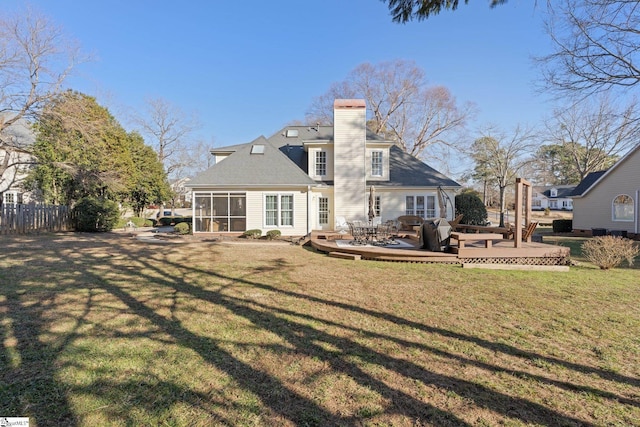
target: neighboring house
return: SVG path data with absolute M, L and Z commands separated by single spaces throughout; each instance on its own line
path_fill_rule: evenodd
M 639 214 L 640 184 L 640 144 L 606 170 L 592 173 L 586 176 L 576 188 L 572 194 L 574 206 L 573 217 L 573 228 L 577 231 L 592 231 L 596 230 L 619 231 L 628 233 L 639 234 L 640 224 Z
M 191 193 L 191 188 L 186 187 L 186 185 L 191 179 L 186 177 L 173 180 L 169 183 L 175 195 L 175 199 L 173 201 L 176 207 L 191 207 L 192 194 Z
M 305 235 L 314 230 L 334 230 L 341 219 L 367 221 L 370 188 L 374 185 L 376 220 L 380 221 L 393 220 L 402 215 L 417 215 L 423 218 L 454 217 L 454 196 L 460 185 L 366 128 L 366 107 L 363 100 L 336 100 L 334 104 L 334 126 L 288 126 L 267 139 L 262 136 L 250 143 L 214 149 L 215 165 L 192 179 L 186 186 L 191 188 L 193 193 L 193 232 L 240 232 L 258 228 L 264 232 L 277 229 L 284 235 L 293 236 Z M 442 213 L 439 200 L 446 200 Z M 439 191 L 446 196 L 438 199 Z
M 545 210 L 548 208 L 551 210 L 565 210 L 569 211 L 573 210 L 573 201 L 571 195 L 576 187 L 575 185 L 559 185 L 555 186 L 537 186 L 533 187 L 532 202 L 532 210 Z
M 24 190 L 21 184 L 26 177 L 33 160 L 33 156 L 28 152 L 27 148 L 33 144 L 35 140 L 34 134 L 28 126 L 22 121 L 18 121 L 5 130 L 0 136 L 0 195 L 2 203 L 13 204 L 28 203 L 32 200 L 32 195 Z

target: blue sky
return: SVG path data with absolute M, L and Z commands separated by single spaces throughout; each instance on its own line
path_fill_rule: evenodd
M 69 0 L 33 0 L 29 4 L 48 16 L 95 58 L 93 62 L 82 65 L 68 82 L 73 89 L 95 96 L 128 128 L 126 110 L 142 109 L 146 98 L 163 98 L 185 111 L 197 114 L 203 126 L 193 137 L 220 146 L 248 142 L 261 135 L 269 136 L 294 119 L 302 120 L 314 97 L 324 94 L 332 83 L 343 80 L 352 69 L 364 62 L 375 63 L 400 59 L 413 61 L 424 70 L 430 84 L 447 86 L 460 102 L 473 101 L 481 112 L 470 127 L 470 132 L 492 122 L 507 131 L 518 125 L 539 125 L 551 106 L 535 93 L 533 83 L 537 75 L 530 56 L 548 52 L 549 41 L 541 27 L 541 9 L 536 9 L 531 1 L 511 0 L 505 5 L 490 9 L 487 1 L 475 0 L 453 12 L 444 12 L 425 21 L 402 24 L 392 23 L 386 4 L 378 0 L 332 0 L 212 1 L 120 0 L 85 1 Z M 0 10 L 13 12 L 22 8 L 24 1 L 2 0 Z

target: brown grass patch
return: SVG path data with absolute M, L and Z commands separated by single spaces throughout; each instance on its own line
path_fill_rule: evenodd
M 588 267 L 572 268 L 569 273 L 468 270 L 455 266 L 351 261 L 331 258 L 308 249 L 284 244 L 246 245 L 196 241 L 190 243 L 154 244 L 113 233 L 105 234 L 66 234 L 4 238 L 0 252 L 1 368 L 0 415 L 30 417 L 33 425 L 489 425 L 637 425 L 640 418 L 640 292 L 636 270 L 616 269 L 606 272 Z

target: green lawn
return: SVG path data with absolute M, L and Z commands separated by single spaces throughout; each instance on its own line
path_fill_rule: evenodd
M 218 425 L 263 426 L 282 425 L 409 426 L 640 425 L 640 269 L 627 267 L 604 271 L 582 261 L 567 272 L 536 272 L 463 269 L 459 266 L 340 260 L 301 247 L 275 243 L 222 244 L 204 241 L 167 244 L 146 243 L 118 234 L 68 234 L 16 237 L 3 236 L 0 251 L 0 416 L 30 416 L 31 426 L 60 425 L 99 426 L 203 426 Z

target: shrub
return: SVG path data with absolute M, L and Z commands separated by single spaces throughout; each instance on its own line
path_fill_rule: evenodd
M 281 235 L 281 232 L 278 230 L 269 230 L 266 234 L 267 239 L 270 240 L 278 239 Z
M 468 192 L 455 195 L 456 215 L 462 214 L 463 216 L 461 223 L 472 225 L 485 225 L 487 222 L 487 211 L 485 206 L 480 197 L 473 193 Z
M 616 267 L 624 260 L 632 267 L 634 259 L 640 251 L 635 245 L 632 240 L 616 236 L 598 236 L 585 241 L 582 246 L 582 252 L 587 260 L 604 270 Z
M 111 231 L 117 225 L 120 218 L 120 214 L 118 206 L 116 202 L 110 200 L 91 197 L 86 197 L 79 200 L 73 208 L 73 213 L 76 219 L 76 225 L 75 227 L 77 231 L 94 232 L 100 232 Z
M 181 235 L 183 235 L 190 234 L 191 230 L 190 224 L 187 222 L 181 222 L 177 224 L 176 224 L 174 228 L 175 232 L 176 232 Z
M 131 217 L 129 220 L 137 227 L 143 227 L 145 224 L 147 220 L 146 218 L 138 217 Z
M 263 232 L 259 229 L 251 229 L 253 230 L 248 230 L 243 233 L 243 236 L 247 238 L 256 239 L 261 237 L 262 233 Z
M 550 216 L 551 211 L 549 207 L 548 207 L 546 208 L 545 208 L 544 212 L 544 216 Z
M 571 219 L 557 219 L 552 221 L 552 228 L 553 232 L 559 233 L 564 232 L 570 232 L 573 230 L 572 221 Z

